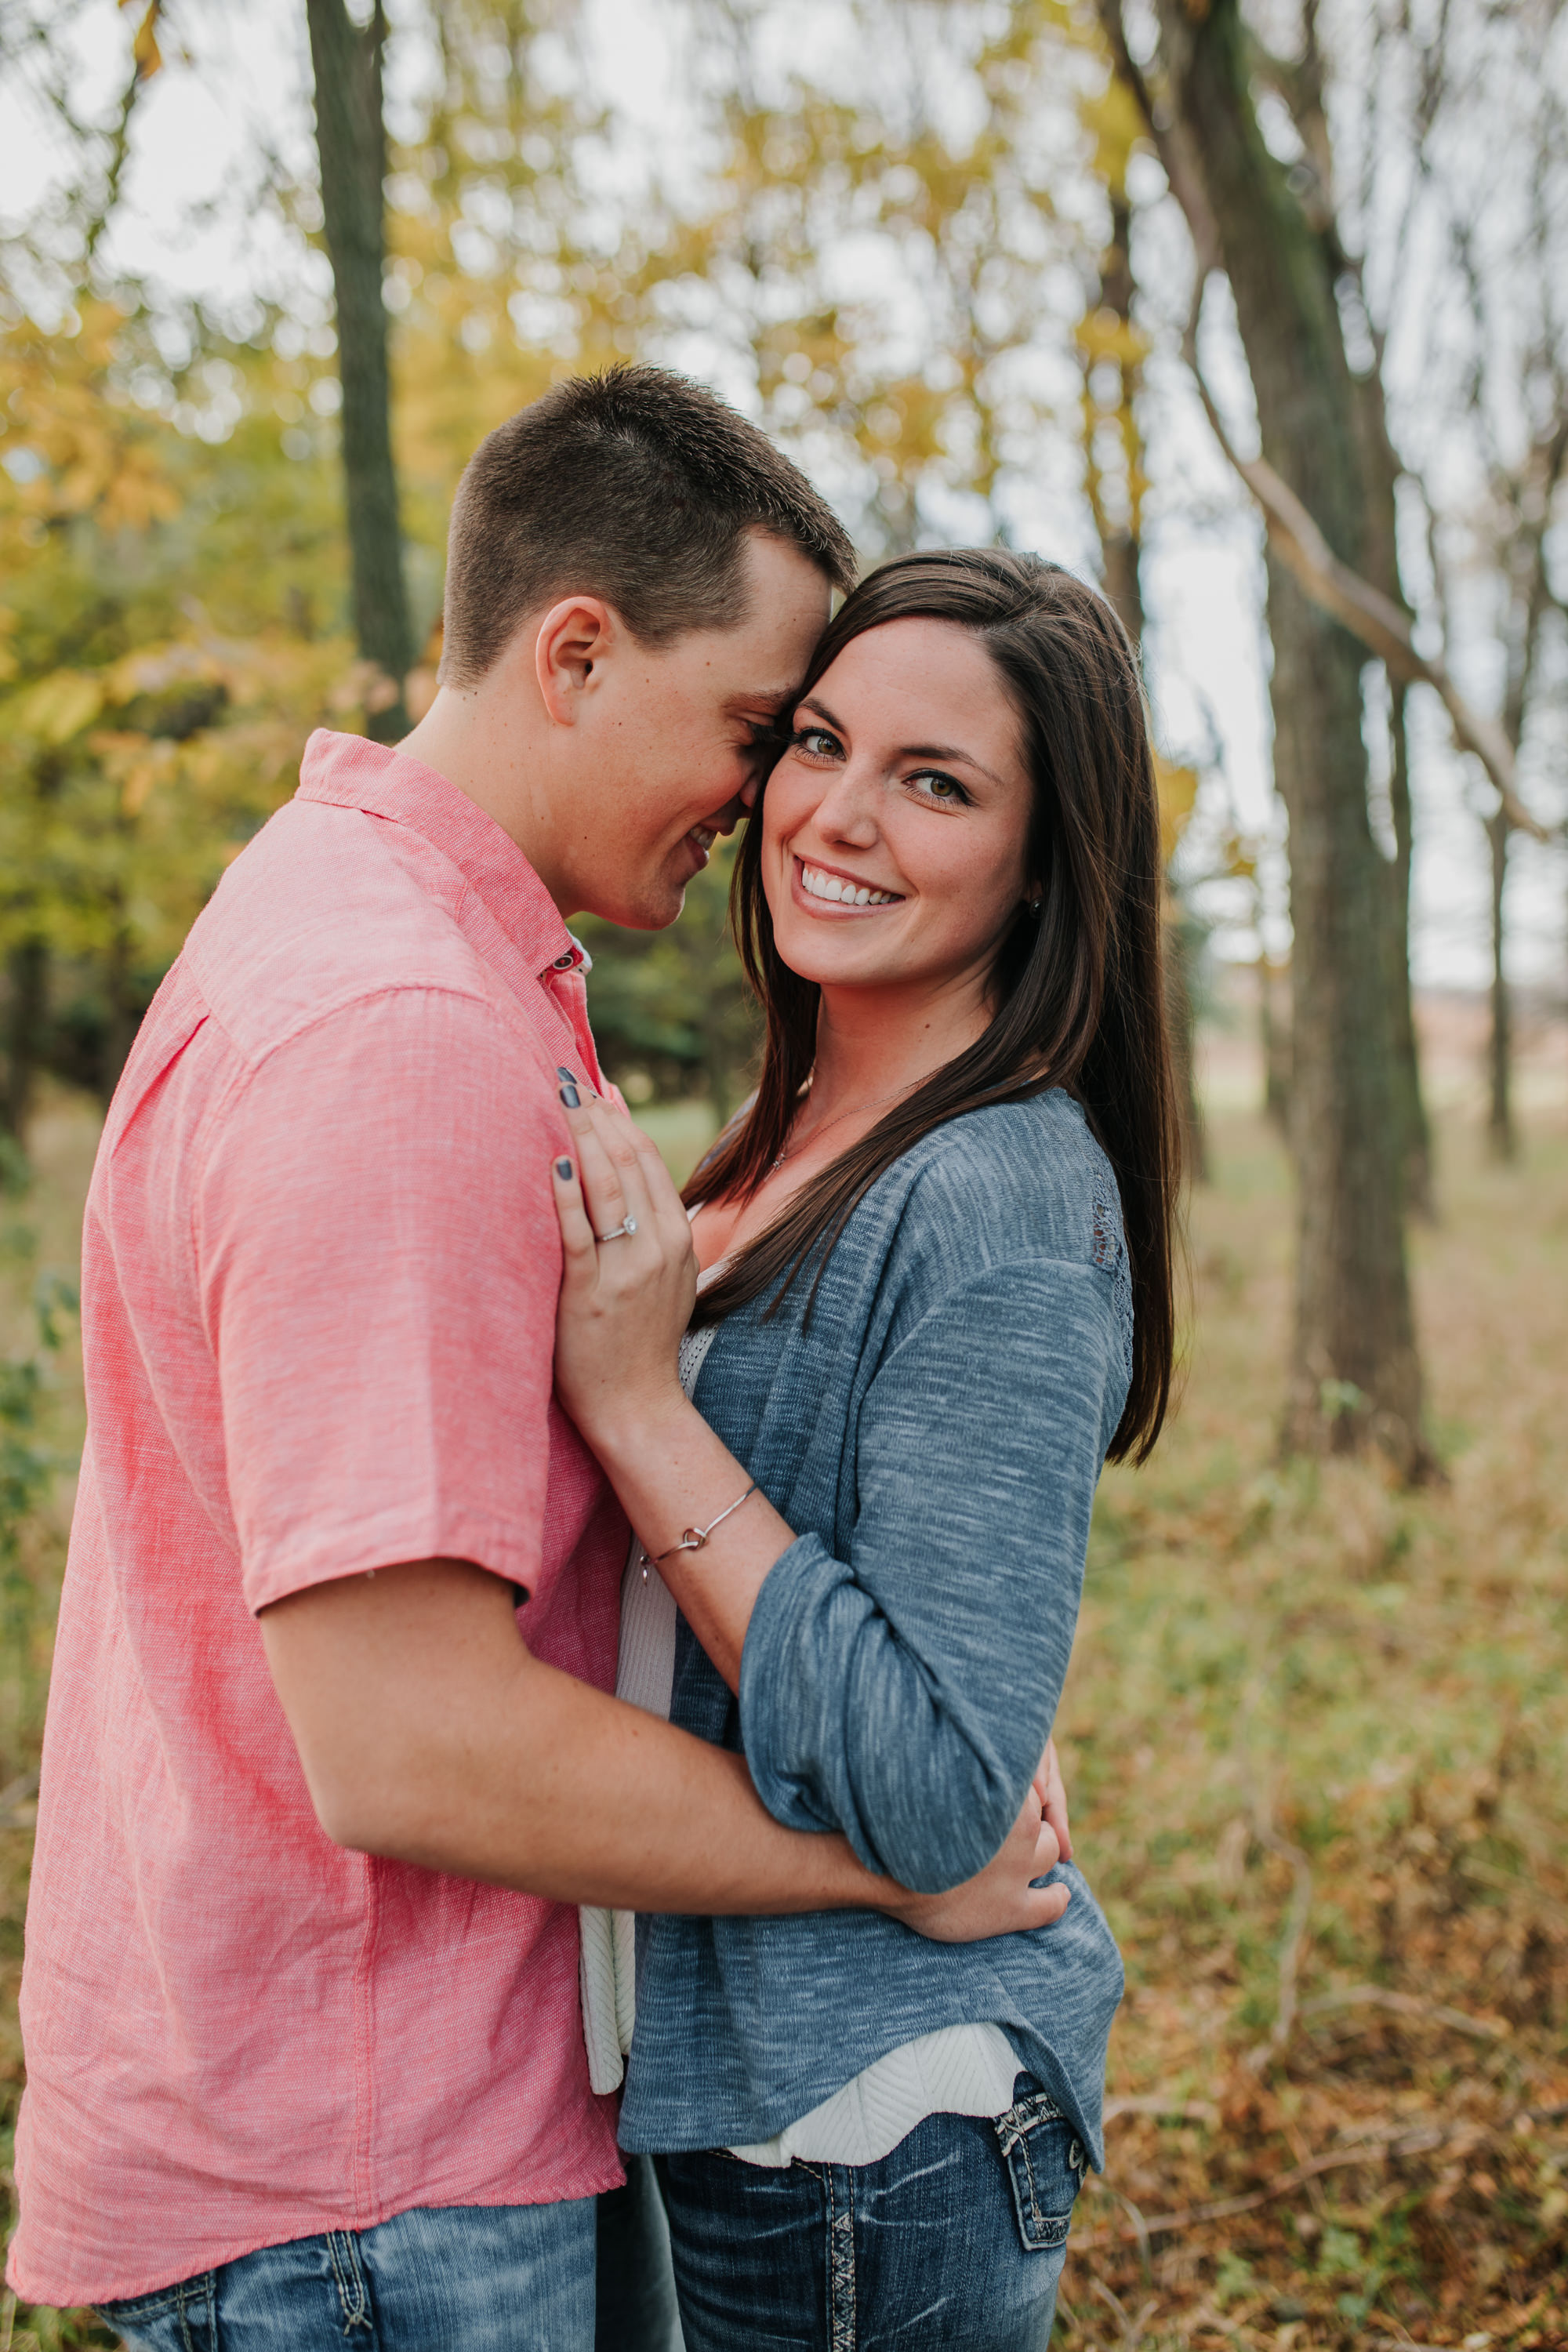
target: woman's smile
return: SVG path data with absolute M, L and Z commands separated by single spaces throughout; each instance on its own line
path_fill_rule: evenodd
M 844 868 L 808 860 L 796 852 L 793 854 L 795 899 L 805 899 L 809 913 L 820 914 L 831 908 L 838 914 L 861 911 L 903 903 L 905 895 L 854 875 Z

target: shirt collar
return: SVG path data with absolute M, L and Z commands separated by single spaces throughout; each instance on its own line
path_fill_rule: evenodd
M 587 970 L 586 951 L 573 939 L 549 894 L 521 849 L 489 814 L 440 773 L 393 749 L 356 737 L 317 729 L 306 744 L 298 798 L 359 810 L 410 827 L 454 863 L 533 971 Z

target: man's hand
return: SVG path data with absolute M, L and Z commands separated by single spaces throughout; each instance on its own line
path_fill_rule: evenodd
M 1042 1805 L 1042 1783 L 1060 1798 L 1061 1820 L 1065 1829 L 1065 1801 L 1053 1744 L 1049 1745 L 1006 1843 L 984 1870 L 961 1886 L 937 1895 L 908 1895 L 883 1906 L 907 1925 L 932 1941 L 959 1943 L 1056 1924 L 1072 1899 L 1066 1885 L 1037 1888 L 1031 1882 L 1047 1875 L 1064 1856 L 1058 1837 Z

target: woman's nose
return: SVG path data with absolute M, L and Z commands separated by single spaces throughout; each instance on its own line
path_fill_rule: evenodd
M 871 777 L 861 775 L 851 763 L 833 778 L 816 812 L 815 822 L 826 837 L 845 841 L 859 847 L 869 846 L 877 835 L 875 785 Z

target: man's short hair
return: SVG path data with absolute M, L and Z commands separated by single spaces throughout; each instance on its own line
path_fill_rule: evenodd
M 470 460 L 459 483 L 449 530 L 441 681 L 460 688 L 481 678 L 525 617 L 575 592 L 603 596 L 641 642 L 660 646 L 692 630 L 731 625 L 745 618 L 742 566 L 745 534 L 755 528 L 797 546 L 834 585 L 847 591 L 856 576 L 853 548 L 841 524 L 804 476 L 756 427 L 703 387 L 665 370 L 629 366 L 562 383 L 488 436 Z

